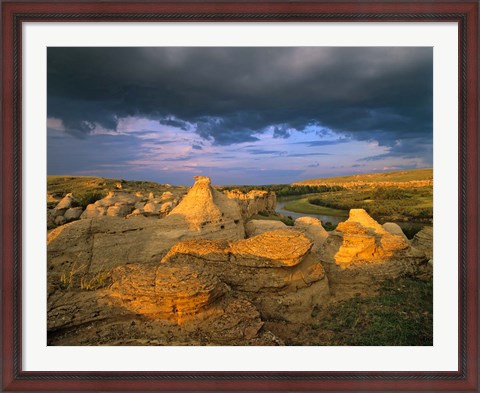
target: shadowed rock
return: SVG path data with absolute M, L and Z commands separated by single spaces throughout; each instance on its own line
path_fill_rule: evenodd
M 315 251 L 319 248 L 329 236 L 328 232 L 324 229 L 320 220 L 316 218 L 312 217 L 300 217 L 295 220 L 294 224 L 294 228 L 300 231 L 306 235 L 309 239 L 313 241 Z

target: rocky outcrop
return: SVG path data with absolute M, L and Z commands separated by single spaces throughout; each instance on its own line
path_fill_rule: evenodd
M 195 176 L 196 182 L 178 206 L 173 209 L 166 218 L 166 221 L 171 222 L 177 221 L 185 223 L 190 231 L 200 231 L 204 234 L 211 232 L 222 232 L 224 240 L 231 240 L 231 238 L 244 238 L 244 229 L 239 207 L 237 203 L 211 187 L 210 178 L 201 176 Z
M 315 254 L 311 252 L 312 242 L 300 232 L 289 229 L 270 231 L 248 239 L 229 243 L 219 241 L 191 240 L 175 244 L 163 259 L 160 269 L 165 266 L 190 266 L 201 271 L 206 269 L 243 296 L 249 299 L 259 310 L 263 318 L 284 320 L 299 322 L 308 320 L 315 306 L 325 302 L 329 294 L 328 281 L 322 266 Z
M 265 232 L 274 230 L 279 229 L 284 229 L 288 228 L 283 222 L 274 220 L 249 220 L 245 225 L 245 229 L 247 237 L 252 237 L 261 234 Z
M 426 257 L 429 259 L 430 263 L 433 263 L 433 227 L 429 226 L 425 226 L 422 230 L 415 234 L 414 238 L 412 240 L 412 246 L 421 251 L 425 253 Z
M 135 195 L 123 192 L 110 192 L 106 197 L 88 205 L 85 210 L 80 216 L 82 219 L 95 218 L 103 216 L 121 217 L 125 217 L 134 209 L 134 205 L 142 198 Z
M 134 209 L 131 214 L 126 217 L 137 216 L 142 215 L 148 217 L 164 217 L 173 210 L 173 208 L 179 203 L 179 198 L 175 196 L 172 192 L 168 191 L 157 197 L 152 193 L 150 193 L 148 199 L 143 199 L 135 204 Z
M 72 193 L 68 193 L 63 197 L 57 205 L 56 204 L 55 210 L 60 211 L 60 210 L 64 210 L 64 211 L 72 207 L 73 201 L 74 203 L 74 198 Z
M 244 220 L 245 220 L 259 213 L 267 212 L 274 212 L 276 204 L 276 196 L 274 192 L 259 190 L 252 190 L 247 193 L 244 193 L 239 190 L 230 190 L 232 191 L 225 190 L 224 194 L 229 198 L 236 201 L 240 207 L 241 213 Z
M 365 287 L 370 286 L 380 280 L 390 277 L 395 277 L 407 273 L 414 273 L 424 268 L 426 260 L 425 254 L 412 247 L 404 235 L 391 232 L 398 232 L 397 228 L 393 228 L 389 225 L 385 228 L 372 219 L 363 209 L 352 209 L 348 220 L 340 223 L 335 231 L 330 232 L 329 236 L 319 250 L 319 255 L 326 270 L 330 281 L 336 287 L 341 286 L 343 291 L 349 286 L 356 287 L 361 293 Z
M 388 232 L 394 235 L 398 235 L 402 237 L 406 240 L 407 240 L 407 238 L 399 225 L 395 223 L 385 223 L 384 225 L 383 223 L 383 228 Z
M 306 235 L 314 244 L 314 251 L 318 250 L 329 236 L 328 232 L 324 229 L 320 220 L 316 218 L 312 217 L 301 217 L 296 219 L 294 223 L 294 228 L 300 231 Z
M 243 222 L 237 204 L 210 186 L 209 180 L 203 178 L 198 180 L 189 192 L 175 209 L 165 218 L 154 220 L 140 216 L 126 219 L 119 217 L 103 215 L 70 223 L 49 232 L 47 247 L 49 268 L 54 269 L 67 269 L 70 265 L 87 266 L 90 272 L 113 269 L 113 267 L 130 263 L 146 263 L 159 260 L 169 248 L 179 241 L 192 238 L 219 239 L 234 241 L 245 237 Z M 102 202 L 98 206 L 103 208 L 106 203 Z
M 410 247 L 409 243 L 405 237 L 389 232 L 372 218 L 362 209 L 351 209 L 348 221 L 339 223 L 335 231 L 342 236 L 342 244 L 335 256 L 335 263 L 341 267 L 345 268 L 352 264 L 361 263 L 373 263 L 384 260 L 394 255 L 396 251 L 404 250 Z
M 235 296 L 228 287 L 207 271 L 195 270 L 188 266 L 158 266 L 127 265 L 114 269 L 111 278 L 113 282 L 110 287 L 92 292 L 57 292 L 49 300 L 48 319 L 49 345 L 248 345 L 283 345 L 282 341 L 266 329 L 258 311 L 253 304 L 246 299 Z

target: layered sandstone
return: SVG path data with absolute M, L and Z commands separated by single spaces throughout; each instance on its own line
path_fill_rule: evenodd
M 328 281 L 323 268 L 315 254 L 311 252 L 312 242 L 300 232 L 290 229 L 272 231 L 247 239 L 234 242 L 199 240 L 192 240 L 176 243 L 162 260 L 162 266 L 195 266 L 195 269 L 203 270 L 208 269 L 224 282 L 250 300 L 259 310 L 263 317 L 298 322 L 308 320 L 315 306 L 324 303 L 329 295 Z
M 275 211 L 276 203 L 276 195 L 274 192 L 259 190 L 252 190 L 247 193 L 244 193 L 239 190 L 226 191 L 223 193 L 230 199 L 236 201 L 240 208 L 242 216 L 245 220 L 259 213 L 267 213 Z
M 352 209 L 348 220 L 339 224 L 336 230 L 331 232 L 329 236 L 319 250 L 319 255 L 326 270 L 331 284 L 339 291 L 349 292 L 355 290 L 362 293 L 377 282 L 387 278 L 393 278 L 408 273 L 417 273 L 425 267 L 426 261 L 425 253 L 413 248 L 404 235 L 399 233 L 397 228 L 390 225 L 384 227 L 374 220 L 362 209 Z

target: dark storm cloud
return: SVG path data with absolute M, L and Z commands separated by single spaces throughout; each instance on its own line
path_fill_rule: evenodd
M 48 129 L 47 152 L 48 175 L 82 174 L 78 172 L 79 168 L 85 171 L 95 170 L 106 165 L 117 168 L 124 168 L 128 166 L 129 161 L 141 158 L 144 151 L 141 140 L 131 135 L 121 135 L 117 136 L 107 135 L 95 135 L 88 138 L 79 139 L 68 135 L 61 131 L 57 131 L 53 129 Z
M 421 140 L 422 149 L 417 149 L 416 153 L 425 155 L 432 137 L 432 48 L 310 48 L 48 48 L 48 116 L 62 119 L 68 133 L 80 137 L 89 134 L 96 124 L 115 131 L 119 119 L 128 116 L 140 116 L 158 120 L 162 124 L 195 131 L 199 136 L 218 145 L 225 145 L 258 140 L 258 135 L 272 129 L 275 138 L 288 138 L 292 130 L 305 131 L 310 127 L 324 128 L 360 141 L 374 141 L 389 148 L 392 155 L 402 155 L 415 148 L 413 137 Z M 403 147 L 397 142 L 403 140 Z

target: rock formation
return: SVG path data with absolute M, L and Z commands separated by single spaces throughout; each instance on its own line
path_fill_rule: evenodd
M 171 246 L 180 240 L 192 238 L 219 239 L 231 241 L 245 238 L 244 228 L 238 205 L 221 193 L 212 188 L 208 178 L 200 178 L 176 208 L 165 218 L 154 220 L 142 216 L 126 218 L 104 215 L 96 216 L 67 224 L 53 230 L 49 233 L 47 242 L 48 262 L 52 269 L 57 268 L 68 269 L 69 266 L 87 266 L 92 273 L 128 263 L 144 263 L 159 260 Z M 118 203 L 118 198 L 125 200 L 123 195 L 111 194 L 109 198 L 114 201 L 104 201 L 95 206 L 107 210 L 112 207 L 109 202 Z M 128 195 L 132 203 L 136 200 L 136 196 Z
M 376 283 L 386 278 L 394 278 L 407 273 L 417 274 L 426 268 L 426 258 L 424 253 L 411 246 L 409 242 L 403 234 L 395 233 L 398 229 L 387 225 L 386 229 L 374 220 L 362 209 L 352 209 L 348 220 L 340 223 L 335 231 L 330 232 L 328 237 L 320 248 L 318 253 L 327 273 L 331 287 L 335 293 L 342 293 L 345 297 L 357 293 L 370 292 Z
M 314 251 L 318 250 L 322 245 L 329 235 L 327 231 L 324 229 L 320 220 L 316 218 L 312 217 L 301 217 L 296 219 L 294 223 L 294 228 L 304 233 L 314 244 Z
M 195 231 L 211 231 L 234 232 L 239 236 L 244 237 L 244 232 L 243 225 L 240 226 L 241 216 L 238 204 L 221 193 L 211 187 L 210 177 L 196 176 L 195 178 L 196 182 L 178 206 L 173 209 L 167 217 L 168 220 L 179 219 L 187 223 L 189 229 Z
M 269 318 L 299 322 L 308 320 L 315 306 L 325 302 L 329 294 L 328 281 L 323 268 L 315 254 L 311 252 L 312 242 L 300 232 L 290 229 L 283 229 L 264 233 L 251 238 L 230 243 L 221 241 L 193 240 L 178 243 L 174 245 L 163 259 L 160 270 L 167 266 L 191 266 L 201 271 L 207 269 L 220 279 L 252 302 L 259 310 L 263 318 Z
M 263 212 L 274 212 L 276 204 L 276 196 L 274 192 L 259 190 L 252 190 L 247 193 L 244 193 L 239 190 L 233 190 L 229 191 L 227 190 L 223 193 L 229 198 L 236 201 L 240 207 L 241 213 L 244 220 L 248 219 L 256 214 Z
M 417 233 L 412 240 L 412 246 L 424 252 L 430 263 L 433 264 L 433 227 L 429 226 L 425 226 L 422 230 Z
M 284 229 L 288 228 L 284 223 L 280 221 L 270 220 L 249 220 L 245 225 L 245 229 L 247 237 L 252 237 L 261 234 L 265 232 L 274 230 L 279 229 Z

